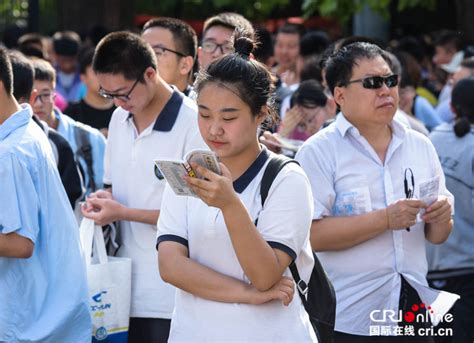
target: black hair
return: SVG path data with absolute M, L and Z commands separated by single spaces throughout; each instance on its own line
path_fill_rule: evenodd
M 79 61 L 79 68 L 80 74 L 85 74 L 88 67 L 92 66 L 92 64 L 94 53 L 94 48 L 88 47 L 80 51 L 78 59 Z
M 326 68 L 326 72 L 325 76 L 327 84 L 333 95 L 335 87 L 342 87 L 347 85 L 351 78 L 354 66 L 362 59 L 367 59 L 371 60 L 379 56 L 382 57 L 390 66 L 390 60 L 386 52 L 376 45 L 374 44 L 362 42 L 358 42 L 345 46 L 338 50 L 332 55 L 328 59 L 325 64 Z
M 53 67 L 50 63 L 44 60 L 36 59 L 32 60 L 32 62 L 34 70 L 34 79 L 40 81 L 44 81 L 51 82 L 55 83 L 56 75 L 55 69 Z
M 298 88 L 292 95 L 290 99 L 290 107 L 297 105 L 304 107 L 311 108 L 318 107 L 322 107 L 326 106 L 327 102 L 327 97 L 322 86 L 318 81 L 314 80 L 307 80 L 302 82 L 301 82 Z
M 451 99 L 451 104 L 455 111 L 456 115 L 456 120 L 454 126 L 454 131 L 457 137 L 462 137 L 466 135 L 466 134 L 470 132 L 470 127 L 474 122 L 474 77 L 470 77 L 459 80 L 453 89 Z
M 18 41 L 18 50 L 26 56 L 31 56 L 43 59 L 45 59 L 44 48 L 45 45 L 44 38 L 41 34 L 35 33 L 28 33 L 21 36 Z
M 204 22 L 202 33 L 203 38 L 205 37 L 206 33 L 211 27 L 218 26 L 222 26 L 232 30 L 238 29 L 247 37 L 252 40 L 254 40 L 255 31 L 252 25 L 246 18 L 239 14 L 231 12 L 224 12 L 209 18 Z
M 415 57 L 409 53 L 405 51 L 394 51 L 393 54 L 398 61 L 401 67 L 401 73 L 397 72 L 392 66 L 390 66 L 392 71 L 400 76 L 400 82 L 399 84 L 400 88 L 404 88 L 410 86 L 417 88 L 422 82 L 421 67 Z
M 256 34 L 258 41 L 257 45 L 253 52 L 254 57 L 260 62 L 265 63 L 269 58 L 273 56 L 274 52 L 273 42 L 272 37 L 269 31 L 262 27 L 256 30 Z
M 413 36 L 407 36 L 399 39 L 395 44 L 395 48 L 398 50 L 407 52 L 411 55 L 420 63 L 422 62 L 426 55 L 426 50 L 424 46 L 425 45 L 424 41 L 417 38 Z
M 143 74 L 147 67 L 151 67 L 157 71 L 157 66 L 156 55 L 150 46 L 138 35 L 124 31 L 110 33 L 100 41 L 95 50 L 92 66 L 95 73 L 112 74 L 122 74 L 126 79 L 131 80 L 137 79 L 141 82 L 144 82 Z
M 304 59 L 303 67 L 302 68 L 300 74 L 300 80 L 301 82 L 307 80 L 316 80 L 321 83 L 322 83 L 321 57 L 321 56 L 317 55 L 313 55 Z
M 465 68 L 473 70 L 474 68 L 474 56 L 468 58 L 466 58 L 461 62 L 460 66 Z
M 391 70 L 394 74 L 401 75 L 403 71 L 401 63 L 399 59 L 395 54 L 390 52 L 386 52 L 386 53 L 389 58 L 389 62 L 390 60 L 389 66 Z
M 306 33 L 301 37 L 300 44 L 300 55 L 303 57 L 307 57 L 316 54 L 322 54 L 325 50 L 330 44 L 330 40 L 328 35 L 322 31 L 311 31 Z
M 336 42 L 335 47 L 335 49 L 340 49 L 346 46 L 350 45 L 354 43 L 367 43 L 375 45 L 382 49 L 384 49 L 384 44 L 380 41 L 374 38 L 369 37 L 365 36 L 351 36 L 343 38 L 342 38 Z
M 94 24 L 89 30 L 87 34 L 87 37 L 91 44 L 95 47 L 103 37 L 105 37 L 110 31 L 106 26 L 99 24 Z
M 434 45 L 435 46 L 439 46 L 447 48 L 452 48 L 457 51 L 462 50 L 463 46 L 463 38 L 460 32 L 458 32 L 450 30 L 441 30 L 435 34 Z
M 80 37 L 76 32 L 72 31 L 61 31 L 55 33 L 52 38 L 53 44 L 53 48 L 54 52 L 58 55 L 67 56 L 76 56 L 78 53 L 81 45 L 81 41 Z
M 354 43 L 369 43 L 377 46 L 383 49 L 381 43 L 374 39 L 364 36 L 351 36 L 343 38 L 329 44 L 327 48 L 321 53 L 320 67 L 322 71 L 326 68 L 326 64 L 330 57 L 343 47 L 350 45 Z
M 277 29 L 277 36 L 279 33 L 288 34 L 296 34 L 300 36 L 300 38 L 302 37 L 305 31 L 304 25 L 292 23 L 287 22 Z
M 270 116 L 275 114 L 273 104 L 274 89 L 272 76 L 268 69 L 261 63 L 249 57 L 255 45 L 254 41 L 248 38 L 244 32 L 237 30 L 234 34 L 234 53 L 222 56 L 210 64 L 206 70 L 201 70 L 198 75 L 195 84 L 195 88 L 198 95 L 207 83 L 219 83 L 230 89 L 234 92 L 249 106 L 254 117 L 262 114 L 261 110 L 263 106 L 268 106 Z
M 25 22 L 23 21 L 17 20 L 17 21 L 11 24 L 6 25 L 3 30 L 3 42 L 5 45 L 5 47 L 10 49 L 16 47 L 18 43 L 18 39 L 24 34 L 27 32 L 27 27 Z
M 177 50 L 186 56 L 196 57 L 197 47 L 197 37 L 196 33 L 192 27 L 184 21 L 173 18 L 161 17 L 159 18 L 151 19 L 145 23 L 142 30 L 142 34 L 147 30 L 151 28 L 156 27 L 163 28 L 168 30 L 172 33 L 173 39 L 177 47 Z
M 17 51 L 10 51 L 8 54 L 11 63 L 13 75 L 13 95 L 18 101 L 22 99 L 28 101 L 30 97 L 33 88 L 34 78 L 34 69 L 29 59 L 24 56 L 21 52 Z
M 0 80 L 3 84 L 5 91 L 8 95 L 12 95 L 13 81 L 13 75 L 11 63 L 6 50 L 2 48 L 0 48 Z

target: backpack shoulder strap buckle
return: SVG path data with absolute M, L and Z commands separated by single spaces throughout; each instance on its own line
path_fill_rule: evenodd
M 297 282 L 297 284 L 296 285 L 299 292 L 301 294 L 305 296 L 309 293 L 308 292 L 309 289 L 305 281 L 301 279 Z

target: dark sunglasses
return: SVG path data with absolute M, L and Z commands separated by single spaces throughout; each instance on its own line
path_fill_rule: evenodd
M 390 88 L 394 87 L 398 85 L 398 75 L 394 74 L 386 77 L 378 76 L 374 76 L 361 79 L 353 80 L 349 81 L 348 84 L 354 83 L 361 82 L 363 87 L 367 89 L 378 89 L 382 87 L 385 82 L 386 86 Z

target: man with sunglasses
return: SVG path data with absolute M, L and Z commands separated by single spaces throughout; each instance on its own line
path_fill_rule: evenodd
M 391 72 L 389 56 L 375 44 L 357 42 L 339 49 L 326 61 L 326 78 L 327 84 L 341 110 L 334 123 L 307 140 L 295 157 L 305 170 L 312 184 L 315 209 L 311 231 L 312 246 L 316 251 L 335 288 L 337 301 L 335 342 L 412 342 L 414 337 L 416 342 L 431 342 L 433 338 L 422 335 L 431 327 L 431 320 L 435 326 L 457 299 L 457 295 L 435 291 L 429 288 L 426 280 L 427 268 L 425 253 L 425 240 L 438 244 L 446 240 L 452 230 L 451 205 L 452 196 L 446 189 L 444 175 L 432 144 L 422 134 L 406 128 L 393 118 L 398 106 L 398 77 Z M 406 313 L 421 309 L 422 313 L 429 308 L 430 320 L 414 320 Z M 431 188 L 430 200 L 422 193 Z
M 117 107 L 110 122 L 105 159 L 104 183 L 106 188 L 91 195 L 82 211 L 84 215 L 101 225 L 119 221 L 121 245 L 116 255 L 132 258 L 132 282 L 131 315 L 128 342 L 166 342 L 169 334 L 170 320 L 174 305 L 174 288 L 160 278 L 155 244 L 156 240 L 156 225 L 160 212 L 162 196 L 166 183 L 164 179 L 155 174 L 153 159 L 180 159 L 191 149 L 207 148 L 198 131 L 196 103 L 165 82 L 159 74 L 155 52 L 141 37 L 128 32 L 114 32 L 103 38 L 97 46 L 93 60 L 93 68 L 99 81 L 101 95 L 113 100 Z
M 187 96 L 192 95 L 192 83 L 194 66 L 197 52 L 197 36 L 193 28 L 183 21 L 173 18 L 160 17 L 162 18 L 152 19 L 145 23 L 141 34 L 143 39 L 150 44 L 156 55 L 157 61 L 158 72 L 165 82 L 176 87 Z
M 198 58 L 200 68 L 205 68 L 213 61 L 219 57 L 233 52 L 232 36 L 236 28 L 241 29 L 244 33 L 249 35 L 252 40 L 254 36 L 254 28 L 250 22 L 240 14 L 229 12 L 225 12 L 209 18 L 205 21 L 203 29 L 201 45 L 198 49 Z
M 30 103 L 36 116 L 60 134 L 67 140 L 71 147 L 83 178 L 85 187 L 85 194 L 89 194 L 99 188 L 102 188 L 102 181 L 104 169 L 104 157 L 106 141 L 102 133 L 98 130 L 74 120 L 62 112 L 54 106 L 56 72 L 50 63 L 46 61 L 37 59 L 32 61 L 35 73 L 34 82 L 34 96 L 30 99 Z

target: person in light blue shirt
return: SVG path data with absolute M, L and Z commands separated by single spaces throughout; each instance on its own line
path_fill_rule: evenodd
M 436 114 L 443 122 L 448 123 L 452 123 L 454 119 L 454 114 L 451 109 L 450 102 L 451 104 L 451 100 L 450 98 L 445 100 L 438 104 L 438 105 L 435 109 Z
M 86 195 L 103 187 L 104 159 L 106 140 L 102 133 L 98 130 L 78 122 L 64 114 L 53 105 L 55 82 L 55 73 L 54 69 L 49 62 L 41 60 L 36 60 L 32 62 L 35 70 L 35 77 L 34 84 L 35 94 L 30 103 L 36 115 L 65 138 L 71 146 L 81 170 L 86 188 Z
M 67 115 L 62 113 L 59 109 L 55 108 L 54 111 L 54 115 L 58 122 L 58 125 L 56 129 L 68 142 L 75 153 L 76 159 L 79 163 L 84 176 L 84 183 L 86 186 L 86 195 L 103 187 L 104 161 L 104 157 L 106 144 L 106 140 L 103 134 L 98 130 L 87 125 L 76 121 Z M 77 130 L 84 131 L 91 148 L 91 155 L 92 161 L 91 165 L 93 174 L 93 182 L 91 179 L 91 171 L 85 156 L 81 149 L 84 145 L 78 135 Z
M 474 319 L 474 179 L 474 76 L 460 80 L 453 88 L 451 103 L 453 111 L 457 116 L 454 124 L 444 123 L 433 130 L 429 137 L 433 143 L 439 156 L 446 178 L 446 186 L 455 197 L 454 226 L 453 232 L 444 244 L 435 246 L 428 244 L 427 255 L 430 271 L 428 278 L 433 286 L 442 290 L 459 294 L 461 299 L 452 310 L 454 320 L 453 324 L 454 332 L 452 339 L 453 343 L 474 341 L 474 328 L 472 324 Z
M 30 105 L 18 105 L 12 94 L 12 74 L 10 62 L 4 50 L 0 50 L 0 144 L 0 342 L 90 342 L 92 326 L 88 306 L 88 296 L 85 266 L 80 251 L 79 232 L 66 194 L 61 182 L 47 138 L 38 126 L 31 120 L 32 112 Z
M 417 95 L 414 100 L 414 114 L 416 118 L 423 122 L 429 131 L 433 130 L 437 126 L 443 123 L 443 122 L 437 115 L 433 107 L 426 98 Z

